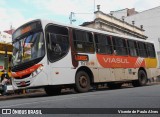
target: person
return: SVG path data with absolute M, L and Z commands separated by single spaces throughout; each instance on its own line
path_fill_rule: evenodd
M 6 95 L 7 93 L 7 84 L 9 81 L 9 76 L 6 70 L 4 70 L 4 72 L 1 76 L 2 87 L 3 93 L 2 91 L 2 95 Z
M 60 46 L 61 45 L 57 44 L 56 45 L 54 48 L 54 52 L 57 54 L 61 54 L 62 51 Z

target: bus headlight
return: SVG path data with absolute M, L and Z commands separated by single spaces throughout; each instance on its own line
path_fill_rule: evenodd
M 43 69 L 43 66 L 40 66 L 39 68 L 35 70 L 32 74 L 32 77 L 34 77 L 38 75 Z

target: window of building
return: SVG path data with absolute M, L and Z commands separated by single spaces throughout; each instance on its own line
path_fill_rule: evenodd
M 65 56 L 68 52 L 69 48 L 68 30 L 66 27 L 57 26 L 53 25 L 49 25 L 48 27 L 47 25 L 46 31 L 47 45 L 48 59 L 52 62 L 56 61 L 60 59 Z
M 143 42 L 138 42 L 139 55 L 139 56 L 144 57 L 148 57 L 147 53 L 146 44 Z
M 149 57 L 153 57 L 154 59 L 155 55 L 155 49 L 153 44 L 149 43 L 147 45 L 148 55 Z
M 128 41 L 129 54 L 132 56 L 138 56 L 138 49 L 136 41 L 130 40 L 128 40 Z
M 87 53 L 93 53 L 95 51 L 94 46 L 93 40 L 93 36 L 91 32 L 81 31 L 83 30 L 78 30 L 74 29 L 73 32 L 73 38 L 75 50 L 78 52 Z
M 112 47 L 111 40 L 110 36 L 105 35 L 101 34 L 95 34 L 96 49 L 96 52 L 102 54 L 112 54 L 113 52 Z
M 114 53 L 118 55 L 128 55 L 128 52 L 125 39 L 119 38 L 121 37 L 112 37 L 114 48 Z

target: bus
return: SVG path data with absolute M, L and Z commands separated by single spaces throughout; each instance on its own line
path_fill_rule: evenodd
M 150 41 L 122 35 L 112 33 L 84 27 L 78 26 L 67 25 L 59 23 L 53 21 L 37 19 L 29 22 L 21 26 L 13 33 L 12 38 L 13 44 L 12 71 L 12 84 L 15 89 L 36 88 L 43 87 L 48 95 L 52 95 L 59 94 L 63 88 L 74 88 L 77 92 L 81 93 L 89 91 L 91 87 L 100 84 L 106 84 L 110 88 L 120 88 L 123 83 L 131 83 L 135 86 L 143 86 L 147 84 L 148 78 L 156 77 L 158 75 L 157 68 L 157 60 L 154 45 L 154 43 Z

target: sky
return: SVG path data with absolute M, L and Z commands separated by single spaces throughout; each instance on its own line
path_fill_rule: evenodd
M 135 8 L 137 12 L 138 11 L 140 12 L 149 9 L 159 6 L 160 6 L 160 0 L 0 0 L 0 31 L 9 30 L 12 24 L 12 27 L 17 28 L 23 24 L 27 22 L 32 20 L 41 18 L 44 19 L 54 20 L 54 21 L 63 23 L 68 24 L 70 23 L 69 18 L 71 12 L 74 12 L 73 19 L 77 20 L 72 24 L 75 25 L 79 25 L 87 21 L 93 21 L 94 17 L 94 11 L 97 10 L 96 6 L 100 4 L 100 10 L 105 13 L 110 13 L 110 11 L 114 11 L 126 8 Z

